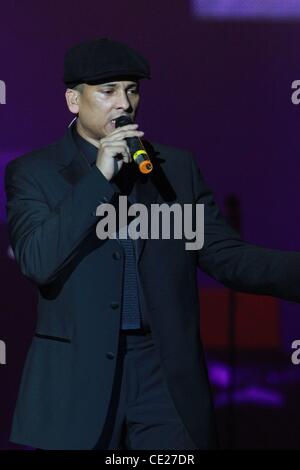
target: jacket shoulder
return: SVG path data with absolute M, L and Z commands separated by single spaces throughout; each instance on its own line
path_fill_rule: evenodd
M 182 148 L 175 147 L 151 140 L 149 143 L 150 143 L 154 150 L 158 151 L 161 155 L 166 157 L 166 158 L 170 157 L 181 158 L 194 158 L 192 153 L 190 150 Z
M 22 169 L 26 170 L 26 172 L 39 170 L 38 168 L 45 165 L 45 163 L 51 161 L 51 157 L 56 153 L 59 141 L 57 141 L 50 144 L 41 147 L 34 150 L 18 156 L 8 162 L 6 166 L 6 170 L 9 169 Z
M 197 160 L 194 155 L 190 150 L 173 146 L 167 145 L 159 142 L 151 141 L 151 150 L 154 150 L 154 153 L 158 153 L 158 158 L 162 158 L 165 162 L 165 166 L 169 172 L 183 175 L 184 174 L 191 174 L 194 172 L 199 172 Z

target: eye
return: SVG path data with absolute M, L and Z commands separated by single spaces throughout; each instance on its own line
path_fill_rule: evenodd
M 114 93 L 113 92 L 113 90 L 103 90 L 103 93 L 108 94 Z
M 134 94 L 138 94 L 138 89 L 131 89 L 128 91 Z

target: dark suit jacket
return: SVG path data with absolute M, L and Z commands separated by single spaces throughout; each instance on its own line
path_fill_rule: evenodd
M 18 443 L 46 449 L 92 449 L 103 427 L 111 394 L 118 347 L 123 263 L 124 257 L 117 240 L 99 240 L 96 235 L 96 207 L 104 201 L 113 202 L 116 192 L 96 167 L 91 168 L 78 152 L 69 129 L 62 139 L 53 144 L 13 160 L 6 168 L 7 211 L 10 240 L 17 261 L 23 274 L 37 284 L 39 293 L 36 332 L 29 349 L 24 368 L 12 426 L 11 440 Z M 200 251 L 186 251 L 183 240 L 141 240 L 138 245 L 138 267 L 141 286 L 142 307 L 147 313 L 170 394 L 188 432 L 199 448 L 215 447 L 215 431 L 212 402 L 202 346 L 199 335 L 199 304 L 196 271 L 198 266 L 225 285 L 238 290 L 276 296 L 300 302 L 300 253 L 266 249 L 246 243 L 224 221 L 210 191 L 204 183 L 193 157 L 189 152 L 144 141 L 154 164 L 153 174 L 137 179 L 135 183 L 139 201 L 149 206 L 152 203 L 205 203 L 205 246 Z

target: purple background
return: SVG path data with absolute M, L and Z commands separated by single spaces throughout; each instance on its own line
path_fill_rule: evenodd
M 242 233 L 247 241 L 272 248 L 300 250 L 299 227 L 300 218 L 299 203 L 299 139 L 300 107 L 291 103 L 291 82 L 300 78 L 299 23 L 280 21 L 270 23 L 205 21 L 193 15 L 191 3 L 185 0 L 148 1 L 144 0 L 116 1 L 112 2 L 67 0 L 49 3 L 33 0 L 21 1 L 8 1 L 1 5 L 0 58 L 0 79 L 5 81 L 7 89 L 6 104 L 0 106 L 1 227 L 1 273 L 4 290 L 1 300 L 0 338 L 7 342 L 7 365 L 0 366 L 1 398 L 5 419 L 9 422 L 24 357 L 35 323 L 35 293 L 32 284 L 22 277 L 14 263 L 7 255 L 8 242 L 5 226 L 5 197 L 3 189 L 3 170 L 9 160 L 25 152 L 47 144 L 63 135 L 72 116 L 66 108 L 62 78 L 63 54 L 74 43 L 94 37 L 108 37 L 125 42 L 139 50 L 150 60 L 153 80 L 142 82 L 140 111 L 138 120 L 146 138 L 193 151 L 206 180 L 214 191 L 218 203 L 223 208 L 225 196 L 234 192 L 240 200 L 242 212 Z M 300 338 L 300 305 L 281 301 L 280 312 L 282 352 L 287 354 L 286 365 L 289 359 L 291 341 Z M 199 280 L 205 287 L 216 287 L 216 282 L 200 273 Z M 0 448 L 6 448 L 8 431 L 0 428 Z M 300 365 L 293 369 L 295 375 L 300 376 Z
M 290 18 L 300 15 L 300 5 L 299 0 L 191 0 L 194 13 L 202 17 L 209 17 L 209 16 L 225 18 L 227 17 L 232 18 L 236 17 L 239 18 L 244 17 L 248 18 L 252 17 L 275 18 Z

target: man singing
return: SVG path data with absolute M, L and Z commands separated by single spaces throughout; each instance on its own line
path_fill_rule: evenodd
M 140 79 L 150 79 L 150 65 L 141 54 L 122 43 L 103 38 L 83 42 L 70 49 L 65 55 L 64 74 L 67 107 L 76 117 L 62 138 L 48 146 L 20 157 L 9 163 L 6 169 L 7 214 L 11 245 L 22 273 L 36 284 L 38 290 L 37 323 L 24 368 L 12 426 L 11 441 L 41 449 L 209 449 L 217 447 L 213 407 L 199 331 L 199 309 L 197 267 L 232 289 L 300 301 L 300 253 L 267 249 L 244 242 L 222 217 L 211 192 L 204 183 L 193 156 L 187 151 L 148 141 L 135 121 L 140 100 Z M 120 226 L 115 238 L 100 239 L 95 232 L 98 221 L 97 207 L 107 203 L 117 207 L 120 196 L 127 196 L 128 204 L 141 203 L 150 209 L 153 204 L 204 205 L 204 245 L 198 250 L 186 250 L 185 238 L 132 239 L 120 237 Z M 148 174 L 141 173 L 131 154 L 127 138 L 138 137 L 143 143 L 154 169 Z M 131 117 L 133 124 L 116 127 L 115 120 L 121 116 Z M 160 96 L 155 104 L 159 116 Z

